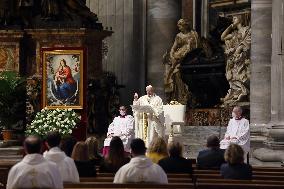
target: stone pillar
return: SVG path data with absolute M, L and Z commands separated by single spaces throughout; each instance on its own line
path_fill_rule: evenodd
M 250 114 L 251 130 L 252 136 L 255 132 L 255 134 L 260 135 L 264 129 L 266 125 L 270 122 L 270 115 L 271 93 L 270 95 L 271 87 L 271 59 L 272 43 L 271 39 L 272 27 L 272 0 L 251 0 L 251 29 L 252 31 L 251 36 L 252 40 L 251 47 L 251 69 L 250 92 Z
M 283 40 L 284 36 L 283 33 L 284 17 L 283 12 L 284 0 L 273 1 L 272 14 L 273 18 L 272 23 L 272 51 L 271 68 L 272 66 L 271 73 L 271 128 L 269 129 L 269 133 L 270 141 L 268 142 L 269 146 L 275 149 L 280 148 L 284 150 L 284 84 L 283 86 L 284 78 L 284 71 Z
M 284 16 L 283 14 L 284 0 L 276 0 L 272 2 L 272 46 L 271 69 L 271 121 L 268 128 L 268 139 L 265 143 L 267 148 L 258 149 L 254 151 L 254 156 L 258 159 L 265 161 L 284 161 L 284 66 L 283 47 L 281 43 L 283 43 L 283 28 Z
M 146 62 L 147 66 L 146 70 L 146 84 L 152 84 L 156 89 L 156 93 L 163 98 L 164 94 L 164 85 L 163 81 L 164 71 L 164 67 L 162 61 L 163 55 L 167 50 L 171 48 L 176 34 L 177 34 L 177 22 L 181 15 L 181 0 L 148 0 L 147 5 L 147 25 Z
M 194 6 L 195 0 L 182 0 L 182 18 L 185 18 L 189 20 L 192 25 L 192 27 L 194 26 L 193 23 L 196 22 L 192 19 L 195 17 L 194 12 L 195 14 Z
M 202 5 L 201 12 L 202 10 L 201 16 L 202 14 L 201 19 L 201 37 L 207 38 L 208 37 L 209 29 L 209 9 L 208 2 L 209 4 L 208 0 L 202 0 Z

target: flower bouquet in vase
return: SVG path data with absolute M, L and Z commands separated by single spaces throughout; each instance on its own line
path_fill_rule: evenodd
M 36 114 L 36 115 L 34 119 L 31 124 L 27 126 L 27 128 L 25 132 L 26 135 L 34 135 L 38 136 L 43 139 L 45 139 L 48 132 L 55 131 L 59 132 L 62 137 L 67 137 L 65 136 L 71 135 L 72 131 L 76 126 L 79 122 L 81 118 L 73 109 L 49 109 L 45 108 Z

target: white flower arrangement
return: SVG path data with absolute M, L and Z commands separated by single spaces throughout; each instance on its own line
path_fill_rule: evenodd
M 36 115 L 34 119 L 30 125 L 28 125 L 26 131 L 25 130 L 26 135 L 34 135 L 38 136 L 42 138 L 45 138 L 46 134 L 51 131 L 58 131 L 61 135 L 62 136 L 70 135 L 78 122 L 80 121 L 81 117 L 71 109 L 56 109 L 52 110 L 45 108 L 36 114 Z

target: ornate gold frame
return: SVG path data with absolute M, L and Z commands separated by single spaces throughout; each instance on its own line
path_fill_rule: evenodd
M 80 48 L 43 48 L 41 51 L 42 59 L 41 57 L 42 65 L 42 108 L 54 109 L 58 108 L 60 109 L 64 108 L 64 109 L 68 108 L 77 109 L 83 109 L 83 105 L 84 79 L 84 49 L 79 47 Z M 48 86 L 54 85 L 56 88 L 55 84 L 51 84 L 51 81 L 49 82 L 50 77 L 48 71 L 51 68 L 48 68 L 48 63 L 51 65 L 55 66 L 55 60 L 52 64 L 48 59 L 47 61 L 47 57 L 54 57 L 58 59 L 60 58 L 58 57 L 70 57 L 73 59 L 72 55 L 73 56 L 77 56 L 79 57 L 79 61 L 75 63 L 79 63 L 79 81 L 74 79 L 76 83 L 76 89 L 75 93 L 72 97 L 76 99 L 78 99 L 76 104 L 66 104 L 71 102 L 66 101 L 64 105 L 63 101 L 56 101 L 58 102 L 62 102 L 61 104 L 49 104 L 49 102 L 48 95 L 49 93 L 53 94 L 52 89 Z M 55 96 L 54 94 L 52 98 L 58 100 Z M 55 76 L 54 72 L 52 77 L 56 77 Z M 75 61 L 71 62 L 74 64 Z M 64 81 L 64 83 L 68 83 L 66 82 Z M 70 67 L 69 68 L 72 70 Z

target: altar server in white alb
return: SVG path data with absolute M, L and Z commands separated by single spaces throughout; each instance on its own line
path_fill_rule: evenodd
M 229 143 L 234 143 L 239 145 L 242 147 L 246 155 L 250 150 L 250 138 L 249 125 L 249 121 L 242 116 L 242 111 L 241 107 L 237 106 L 233 108 L 232 115 L 232 119 L 230 119 L 224 138 L 220 143 L 220 147 L 221 149 L 225 149 L 231 144 Z
M 159 96 L 154 93 L 154 88 L 150 85 L 149 84 L 146 88 L 146 95 L 142 96 L 138 99 L 138 94 L 136 93 L 134 94 L 134 98 L 133 105 L 147 106 L 147 105 L 152 107 L 154 113 L 150 114 L 147 114 L 147 120 L 148 126 L 147 131 L 146 133 L 145 130 L 143 122 L 143 115 L 140 113 L 134 111 L 135 121 L 135 136 L 136 138 L 140 138 L 144 140 L 147 146 L 149 145 L 153 138 L 158 136 L 162 138 L 164 138 L 165 134 L 164 119 L 163 112 L 163 104 L 162 100 Z
M 30 136 L 25 139 L 24 145 L 25 153 L 27 154 L 20 162 L 13 166 L 9 172 L 8 176 L 7 185 L 6 189 L 27 188 L 46 188 L 63 189 L 63 182 L 58 168 L 55 163 L 47 160 L 40 154 L 42 144 L 39 138 L 34 136 Z
M 109 125 L 107 136 L 107 137 L 104 142 L 104 146 L 103 153 L 104 156 L 107 156 L 109 149 L 110 143 L 113 136 L 117 136 L 120 137 L 124 145 L 124 150 L 129 153 L 130 151 L 130 144 L 132 140 L 134 137 L 134 117 L 130 115 L 127 115 L 127 108 L 124 106 L 120 106 L 119 111 L 120 115 L 114 118 L 113 122 Z

